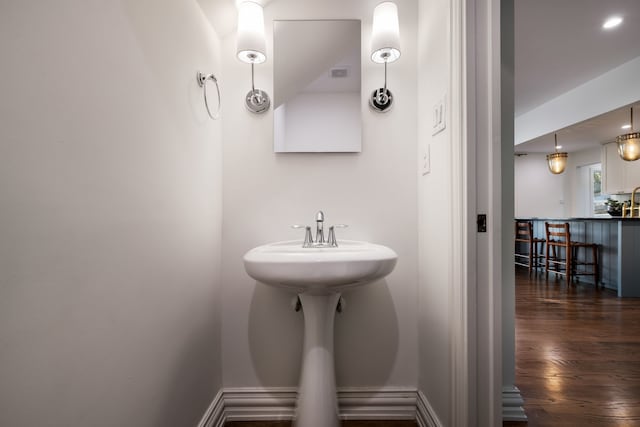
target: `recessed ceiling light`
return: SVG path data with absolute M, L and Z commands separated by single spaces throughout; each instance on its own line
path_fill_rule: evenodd
M 631 125 L 630 124 L 626 124 L 620 127 L 623 129 L 630 129 L 631 127 Z
M 562 145 L 557 145 L 556 149 L 562 149 Z
M 616 27 L 620 25 L 623 21 L 622 17 L 618 16 L 612 16 L 608 18 L 607 18 L 604 23 L 602 27 L 605 29 L 611 29 Z

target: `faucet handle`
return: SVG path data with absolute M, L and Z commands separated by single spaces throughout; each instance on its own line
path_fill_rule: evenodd
M 345 228 L 349 226 L 345 224 L 337 224 L 329 227 L 329 233 L 327 241 L 327 244 L 332 247 L 338 247 L 337 241 L 335 235 L 335 228 Z
M 338 246 L 337 243 L 335 236 L 334 226 L 330 226 L 329 228 L 329 232 L 327 242 L 328 245 L 332 247 L 336 247 Z
M 296 229 L 300 229 L 304 228 L 305 230 L 305 236 L 303 244 L 303 248 L 310 247 L 313 245 L 313 241 L 311 233 L 311 227 L 297 224 L 293 224 L 295 225 L 291 225 L 291 228 Z

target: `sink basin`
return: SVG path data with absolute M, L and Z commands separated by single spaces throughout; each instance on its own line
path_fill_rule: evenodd
M 244 255 L 244 265 L 248 274 L 257 281 L 298 293 L 304 315 L 304 338 L 301 370 L 294 427 L 340 427 L 340 421 L 336 390 L 333 349 L 334 337 L 334 317 L 341 292 L 348 288 L 366 284 L 389 274 L 395 267 L 398 255 L 391 249 L 381 245 L 358 241 L 341 241 L 338 247 L 302 247 L 303 243 L 299 241 L 287 241 L 268 244 L 251 249 Z
M 255 248 L 245 254 L 244 263 L 247 273 L 256 280 L 266 284 L 291 290 L 299 293 L 324 294 L 340 292 L 348 288 L 365 284 L 386 276 L 394 269 L 398 255 L 391 249 L 385 246 L 361 241 L 340 241 L 339 247 L 321 247 L 303 248 L 301 241 L 286 241 L 263 245 Z

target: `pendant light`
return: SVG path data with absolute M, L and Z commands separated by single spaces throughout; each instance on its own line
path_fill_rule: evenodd
M 557 145 L 557 134 L 554 134 L 555 144 L 555 152 L 547 155 L 548 166 L 551 173 L 556 174 L 560 174 L 564 172 L 566 166 L 568 155 L 566 152 L 557 152 L 562 147 Z
M 634 129 L 633 124 L 633 107 L 631 107 L 630 133 L 624 134 L 616 137 L 616 141 L 618 146 L 618 152 L 621 158 L 626 161 L 634 161 L 640 159 L 640 132 L 633 132 Z

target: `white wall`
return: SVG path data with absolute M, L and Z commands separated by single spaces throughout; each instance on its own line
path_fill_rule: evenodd
M 587 214 L 581 206 L 580 192 L 589 191 L 583 188 L 578 176 L 579 172 L 578 167 L 601 162 L 601 151 L 600 147 L 569 153 L 567 164 L 565 172 L 559 175 L 554 175 L 549 172 L 545 154 L 529 154 L 525 156 L 518 156 L 514 157 L 515 179 L 515 217 L 520 218 L 536 217 L 545 218 L 556 218 L 581 217 Z
M 549 101 L 515 118 L 515 144 L 519 144 L 541 136 L 614 110 L 623 106 L 632 104 L 640 98 L 640 87 L 637 83 L 637 77 L 640 72 L 640 57 L 637 57 Z
M 522 218 L 536 217 L 545 218 L 565 218 L 568 214 L 565 188 L 567 177 L 567 170 L 564 174 L 554 175 L 549 171 L 545 154 L 529 154 L 524 156 L 515 156 L 514 161 L 515 203 L 515 218 Z
M 598 163 L 601 163 L 602 155 L 602 151 L 600 147 L 597 147 L 570 153 L 568 158 L 566 171 L 565 188 L 566 199 L 565 204 L 568 208 L 568 216 L 573 217 L 579 217 L 592 216 L 591 208 L 590 191 L 588 184 L 590 177 L 586 176 L 580 177 L 582 173 L 588 175 L 588 169 L 585 171 L 584 167 Z
M 0 87 L 0 348 L 0 426 L 12 426 L 173 427 L 196 425 L 221 385 L 219 337 L 219 285 L 221 222 L 221 126 L 206 119 L 200 90 L 195 83 L 195 70 L 220 71 L 219 42 L 194 1 L 85 1 L 29 2 L 5 0 L 0 6 L 0 49 L 2 56 Z
M 225 386 L 297 386 L 302 339 L 303 317 L 290 308 L 291 295 L 255 282 L 246 275 L 242 263 L 242 255 L 253 246 L 272 241 L 304 238 L 300 231 L 288 228 L 293 223 L 312 224 L 316 210 L 323 209 L 327 223 L 348 223 L 350 228 L 338 231 L 338 239 L 366 240 L 388 245 L 398 253 L 399 261 L 394 272 L 384 280 L 346 293 L 347 309 L 336 320 L 336 365 L 338 386 L 376 386 L 392 385 L 417 386 L 417 242 L 416 163 L 417 95 L 416 91 L 417 51 L 417 1 L 398 0 L 402 45 L 402 58 L 389 66 L 389 86 L 394 93 L 396 103 L 391 113 L 379 114 L 368 110 L 367 95 L 383 83 L 384 68 L 369 61 L 369 44 L 373 8 L 379 2 L 372 0 L 359 2 L 283 0 L 271 3 L 265 8 L 268 56 L 272 51 L 272 19 L 346 18 L 362 20 L 362 102 L 363 139 L 362 154 L 273 154 L 273 110 L 261 116 L 247 112 L 243 104 L 244 96 L 250 87 L 250 68 L 235 58 L 235 38 L 233 34 L 223 40 L 223 55 L 226 107 L 223 128 L 224 151 L 223 306 L 223 371 Z M 256 67 L 256 87 L 272 92 L 272 62 L 271 58 Z
M 275 148 L 279 152 L 315 152 L 319 151 L 338 152 L 361 152 L 362 131 L 361 126 L 361 98 L 360 93 L 346 92 L 335 92 L 321 93 L 307 92 L 301 93 L 282 104 L 274 111 L 275 121 L 280 127 L 274 125 Z
M 420 3 L 419 14 L 418 90 L 421 95 L 418 112 L 421 119 L 418 125 L 418 157 L 421 158 L 427 144 L 429 145 L 431 170 L 429 174 L 418 177 L 419 223 L 418 233 L 419 243 L 419 389 L 424 393 L 443 425 L 450 425 L 452 405 L 451 371 L 453 360 L 451 338 L 453 334 L 450 314 L 452 309 L 451 288 L 452 216 L 462 214 L 451 211 L 451 200 L 452 188 L 450 166 L 452 162 L 451 133 L 449 127 L 432 137 L 432 107 L 448 90 L 450 82 L 449 71 L 450 34 L 449 23 L 449 2 L 444 0 L 434 0 Z

